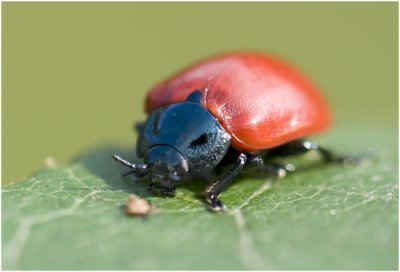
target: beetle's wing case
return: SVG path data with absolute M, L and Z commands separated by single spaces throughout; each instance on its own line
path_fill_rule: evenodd
M 284 143 L 328 128 L 331 122 L 330 112 L 328 106 L 319 90 L 302 74 L 290 65 L 275 57 L 256 53 L 232 53 L 215 57 L 190 67 L 182 72 L 167 80 L 160 83 L 151 89 L 147 97 L 146 110 L 150 112 L 163 106 L 183 101 L 195 90 L 200 90 L 203 98 L 202 104 L 220 121 L 222 125 L 232 136 L 232 145 L 238 149 L 246 151 L 252 151 L 265 149 L 280 145 Z

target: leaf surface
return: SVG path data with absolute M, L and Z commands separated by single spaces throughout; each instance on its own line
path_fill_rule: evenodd
M 355 153 L 371 148 L 376 152 L 376 160 L 351 168 L 334 165 L 321 165 L 312 155 L 299 158 L 288 158 L 298 165 L 298 171 L 279 180 L 262 177 L 240 177 L 221 196 L 230 210 L 224 213 L 211 213 L 205 208 L 202 192 L 206 185 L 204 181 L 195 181 L 179 186 L 175 198 L 165 198 L 147 193 L 145 182 L 137 182 L 119 177 L 126 169 L 112 161 L 110 155 L 115 152 L 134 160 L 131 149 L 105 146 L 84 153 L 71 164 L 64 167 L 42 169 L 29 179 L 2 187 L 2 229 L 3 245 L 2 256 L 4 269 L 118 270 L 213 269 L 286 269 L 344 269 L 348 270 L 363 269 L 396 270 L 398 266 L 398 171 L 396 131 L 388 129 L 373 130 L 357 127 L 357 134 L 353 133 L 354 126 L 340 127 L 333 133 L 316 139 L 320 143 L 342 152 Z M 128 217 L 124 211 L 128 193 L 134 193 L 150 200 L 157 208 L 157 212 L 148 218 Z M 352 138 L 347 135 L 359 135 Z

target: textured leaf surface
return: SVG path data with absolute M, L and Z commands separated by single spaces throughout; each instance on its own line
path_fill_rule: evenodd
M 76 269 L 322 269 L 398 269 L 398 191 L 397 130 L 358 128 L 355 134 L 353 126 L 338 129 L 317 141 L 338 150 L 353 153 L 371 148 L 378 154 L 375 161 L 352 168 L 331 165 L 327 166 L 317 165 L 312 155 L 293 159 L 299 166 L 299 171 L 278 181 L 262 178 L 240 178 L 221 196 L 230 209 L 224 214 L 214 214 L 205 209 L 201 193 L 206 184 L 200 181 L 179 187 L 175 198 L 163 198 L 147 193 L 145 183 L 135 183 L 131 180 L 121 180 L 120 176 L 126 169 L 110 160 L 110 153 L 117 152 L 133 160 L 132 150 L 109 147 L 103 147 L 84 153 L 69 166 L 43 169 L 29 179 L 3 187 L 2 197 L 3 229 L 3 269 L 61 269 L 65 270 Z M 148 198 L 158 209 L 156 213 L 148 218 L 134 218 L 125 216 L 124 209 L 128 193 L 134 193 Z

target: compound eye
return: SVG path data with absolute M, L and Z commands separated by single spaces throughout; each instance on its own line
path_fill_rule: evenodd
M 208 141 L 208 135 L 205 133 L 204 133 L 201 135 L 196 139 L 190 143 L 189 147 L 191 148 L 203 145 L 207 143 Z

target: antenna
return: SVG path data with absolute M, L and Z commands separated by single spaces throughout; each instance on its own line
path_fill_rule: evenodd
M 128 161 L 124 159 L 119 156 L 114 154 L 113 156 L 112 154 L 112 158 L 117 161 L 130 168 L 134 171 L 140 173 L 142 173 L 147 172 L 148 168 L 148 165 L 146 164 L 135 164 Z

